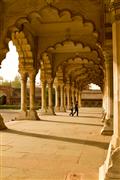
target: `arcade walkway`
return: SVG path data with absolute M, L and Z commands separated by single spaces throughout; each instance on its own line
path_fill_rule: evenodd
M 8 118 L 12 118 L 12 110 L 7 116 L 7 110 L 2 113 L 3 117 L 5 117 L 6 124 L 9 129 L 1 132 L 1 148 L 0 150 L 2 158 L 1 159 L 1 180 L 74 180 L 98 180 L 98 170 L 105 160 L 109 141 L 111 137 L 105 136 L 100 136 L 100 131 L 102 127 L 101 118 L 101 109 L 93 108 L 90 109 L 82 108 L 79 113 L 79 117 L 70 117 L 68 112 L 66 113 L 59 113 L 55 116 L 40 116 L 41 121 L 8 121 Z

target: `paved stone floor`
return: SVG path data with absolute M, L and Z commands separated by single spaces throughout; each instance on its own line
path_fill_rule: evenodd
M 17 111 L 1 111 L 6 123 L 8 129 L 0 132 L 1 143 L 0 152 L 1 157 L 0 166 L 1 171 L 0 178 L 2 180 L 98 180 L 98 171 L 105 159 L 109 142 L 111 137 L 107 136 L 101 136 L 100 131 L 102 127 L 101 118 L 101 109 L 93 108 L 82 108 L 79 113 L 79 117 L 70 117 L 69 112 L 65 113 L 57 113 L 56 116 L 40 116 L 41 120 L 39 121 L 30 121 L 26 120 L 22 121 L 11 121 Z

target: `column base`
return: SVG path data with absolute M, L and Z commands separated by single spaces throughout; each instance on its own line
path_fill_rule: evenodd
M 47 114 L 50 115 L 55 115 L 55 113 L 53 107 L 49 107 L 47 111 Z
M 56 106 L 58 107 L 55 107 L 55 112 L 60 112 L 60 107 Z
M 45 115 L 47 113 L 47 109 L 45 108 L 43 108 L 39 110 L 39 114 L 41 115 Z
M 3 117 L 2 117 L 0 113 L 0 130 L 2 130 L 7 129 L 7 128 L 4 123 Z
M 60 112 L 66 112 L 66 111 L 65 107 L 60 107 Z
M 104 163 L 99 169 L 99 180 L 119 180 L 120 178 L 120 144 L 118 147 L 114 148 L 113 149 L 112 140 L 109 146 L 107 157 Z M 114 136 L 113 137 L 114 139 Z
M 101 135 L 113 135 L 113 127 L 112 120 L 110 119 L 106 120 L 105 119 L 105 123 L 101 131 Z
M 40 115 L 55 115 L 55 113 L 52 107 L 52 109 L 50 108 L 48 108 L 47 110 L 45 109 L 41 109 L 39 112 Z
M 30 110 L 27 117 L 28 120 L 40 120 L 40 119 L 36 111 L 34 110 Z
M 71 107 L 69 106 L 68 105 L 67 110 L 71 110 Z
M 28 113 L 26 109 L 26 111 L 22 111 L 22 109 L 17 116 L 16 115 L 15 120 L 27 120 L 27 115 Z

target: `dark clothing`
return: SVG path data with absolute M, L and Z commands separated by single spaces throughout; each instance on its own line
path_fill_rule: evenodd
M 69 115 L 69 116 L 73 116 L 73 103 L 71 106 L 71 111 Z
M 76 112 L 77 117 L 78 115 L 78 102 L 76 102 L 75 107 L 75 113 L 74 111 L 73 116 Z

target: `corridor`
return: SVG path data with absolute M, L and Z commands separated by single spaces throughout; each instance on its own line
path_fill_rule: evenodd
M 99 134 L 104 124 L 101 122 L 102 112 L 102 108 L 81 108 L 79 113 L 79 117 L 70 117 L 69 112 L 63 113 L 58 113 L 55 115 L 47 116 L 40 116 L 41 121 L 32 121 L 28 120 L 22 121 L 12 121 L 8 118 L 12 118 L 12 111 L 7 117 L 7 111 L 3 112 L 2 115 L 5 118 L 6 124 L 9 129 L 1 131 L 1 176 L 0 180 L 98 180 L 99 168 L 103 163 L 106 157 L 107 153 L 108 146 L 110 141 L 111 136 L 103 136 Z

